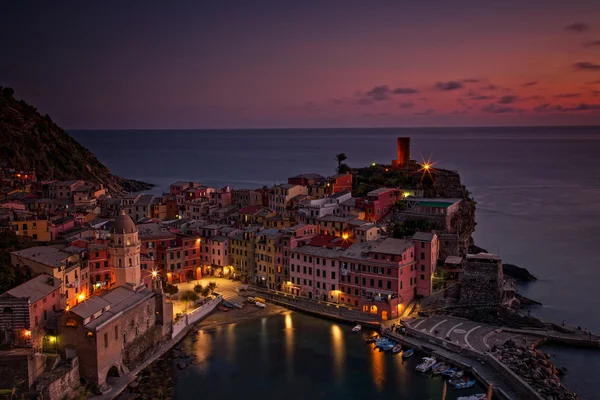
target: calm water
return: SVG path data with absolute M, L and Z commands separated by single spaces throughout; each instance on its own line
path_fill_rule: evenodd
M 540 280 L 520 288 L 524 294 L 545 304 L 531 312 L 541 317 L 583 326 L 600 333 L 600 319 L 595 315 L 600 299 L 597 280 L 600 264 L 600 251 L 597 244 L 600 234 L 600 127 L 527 127 L 514 128 L 387 129 L 188 131 L 99 131 L 71 132 L 74 137 L 89 148 L 118 175 L 144 180 L 157 184 L 156 193 L 166 190 L 171 182 L 181 179 L 197 180 L 208 185 L 242 188 L 271 185 L 298 173 L 315 172 L 325 175 L 332 174 L 336 164 L 333 158 L 336 153 L 346 152 L 350 166 L 364 166 L 374 161 L 389 163 L 395 156 L 395 137 L 412 136 L 412 159 L 430 158 L 443 168 L 458 170 L 477 201 L 477 228 L 474 236 L 478 245 L 501 255 L 504 261 L 527 267 Z M 558 366 L 567 366 L 570 372 L 565 379 L 566 384 L 585 398 L 600 398 L 594 391 L 595 372 L 600 371 L 600 353 L 552 349 Z
M 374 332 L 352 333 L 349 325 L 339 324 L 290 311 L 287 315 L 278 315 L 201 331 L 195 344 L 188 336 L 181 345 L 187 353 L 198 355 L 197 364 L 185 370 L 176 381 L 175 393 L 178 400 L 197 399 L 199 387 L 202 393 L 210 393 L 212 398 L 229 399 L 240 397 L 250 399 L 330 399 L 335 398 L 360 399 L 438 400 L 442 398 L 443 379 L 414 371 L 422 356 L 418 354 L 404 361 L 400 355 L 380 352 L 363 341 Z M 447 400 L 455 399 L 459 396 L 485 391 L 480 386 L 467 390 L 456 390 L 448 388 Z

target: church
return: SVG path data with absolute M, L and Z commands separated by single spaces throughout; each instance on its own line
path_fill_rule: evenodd
M 140 244 L 137 227 L 131 218 L 122 211 L 112 225 L 109 249 L 109 259 L 115 273 L 115 283 L 112 289 L 92 297 L 62 313 L 58 320 L 58 346 L 62 356 L 68 360 L 78 357 L 80 376 L 97 385 L 102 392 L 108 390 L 107 377 L 118 376 L 134 368 L 144 359 L 145 353 L 159 342 L 170 337 L 172 329 L 172 304 L 166 302 L 161 283 L 158 278 L 152 281 L 152 287 L 146 287 L 142 281 L 140 266 Z

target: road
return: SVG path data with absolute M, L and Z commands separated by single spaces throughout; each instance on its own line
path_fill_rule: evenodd
M 501 345 L 509 339 L 522 339 L 524 335 L 515 333 L 498 331 L 500 327 L 449 316 L 429 316 L 431 317 L 413 319 L 408 321 L 408 325 L 413 328 L 437 337 L 449 340 L 463 347 L 467 347 L 482 352 L 488 352 L 492 347 Z

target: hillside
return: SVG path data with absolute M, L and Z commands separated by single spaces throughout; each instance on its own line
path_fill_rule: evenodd
M 30 170 L 34 168 L 39 179 L 49 179 L 66 180 L 81 179 L 98 184 L 102 184 L 113 194 L 145 190 L 152 186 L 149 184 L 112 175 L 107 167 L 100 162 L 93 154 L 53 122 L 49 115 L 40 115 L 36 109 L 22 100 L 16 100 L 13 96 L 13 89 L 5 87 L 0 87 L 0 163 L 0 167 L 9 167 L 21 170 Z

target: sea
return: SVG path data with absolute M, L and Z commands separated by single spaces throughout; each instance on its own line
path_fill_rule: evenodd
M 503 261 L 527 268 L 539 280 L 519 286 L 521 293 L 544 304 L 531 309 L 532 315 L 600 333 L 600 318 L 596 315 L 600 302 L 599 277 L 600 269 L 600 127 L 486 127 L 480 128 L 289 129 L 223 130 L 151 130 L 69 131 L 73 137 L 88 148 L 117 175 L 153 183 L 155 187 L 150 192 L 158 194 L 168 190 L 168 184 L 178 180 L 193 180 L 215 187 L 251 188 L 285 182 L 287 177 L 311 171 L 325 176 L 335 173 L 336 153 L 346 153 L 349 166 L 364 166 L 374 163 L 390 163 L 396 156 L 396 137 L 411 137 L 412 159 L 430 161 L 436 167 L 458 171 L 477 202 L 475 241 L 477 245 L 500 255 Z M 597 373 L 600 369 L 600 351 L 582 350 L 552 346 L 545 347 L 557 366 L 567 368 L 564 384 L 585 399 L 600 399 L 600 390 L 596 390 Z M 364 357 L 363 363 L 351 364 L 369 374 L 372 361 Z M 310 369 L 301 369 L 307 380 L 317 379 L 319 368 L 315 368 L 313 377 Z

